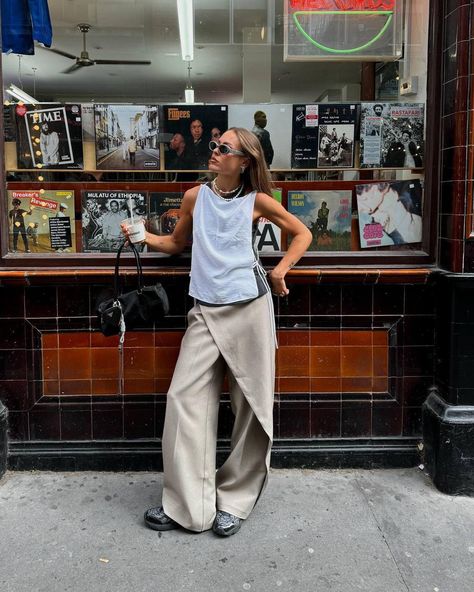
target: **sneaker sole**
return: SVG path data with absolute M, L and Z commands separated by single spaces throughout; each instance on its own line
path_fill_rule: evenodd
M 241 526 L 242 525 L 238 525 L 238 526 L 226 532 L 225 531 L 221 531 L 218 529 L 214 529 L 213 527 L 213 531 L 216 535 L 224 537 L 227 537 L 235 534 L 240 530 Z
M 180 527 L 180 525 L 175 522 L 170 523 L 161 525 L 152 522 L 147 520 L 145 516 L 144 521 L 146 526 L 151 529 L 158 531 L 166 531 L 176 529 Z

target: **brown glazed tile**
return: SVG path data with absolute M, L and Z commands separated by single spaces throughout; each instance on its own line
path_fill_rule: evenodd
M 446 19 L 444 25 L 445 32 L 444 47 L 448 48 L 452 45 L 461 41 L 469 39 L 469 11 L 468 0 L 464 1 L 465 6 L 460 6 L 463 2 L 452 0 L 448 0 L 447 4 Z M 448 10 L 453 7 L 454 11 Z
M 340 377 L 330 378 L 321 377 L 313 378 L 312 376 L 310 383 L 311 393 L 323 393 L 340 393 L 342 389 L 342 383 Z
M 341 346 L 341 363 L 342 377 L 371 377 L 373 372 L 372 359 L 372 348 L 364 346 L 355 347 L 353 346 Z
M 372 331 L 358 330 L 360 331 L 343 330 L 341 333 L 342 345 L 349 346 L 356 346 L 361 345 L 370 346 L 372 343 Z
M 64 396 L 73 395 L 91 395 L 93 391 L 92 392 L 92 387 L 91 380 L 60 380 L 60 395 L 66 395 Z
M 444 84 L 443 83 L 444 103 L 443 115 L 447 115 L 449 114 L 467 110 L 467 95 L 469 80 L 469 76 L 464 76 L 452 80 Z
M 306 378 L 296 377 L 297 378 L 289 377 L 278 378 L 278 390 L 281 394 L 288 393 L 310 393 L 310 379 Z
M 373 377 L 372 380 L 372 386 L 371 391 L 374 393 L 384 393 L 388 392 L 389 386 L 389 382 L 388 377 Z
M 59 346 L 60 349 L 71 348 L 90 348 L 90 333 L 82 331 L 72 332 L 61 332 L 58 334 Z
M 373 377 L 387 377 L 389 368 L 389 351 L 387 347 L 377 346 L 373 348 L 372 352 L 373 360 Z
M 339 346 L 341 343 L 341 330 L 323 330 L 313 329 L 310 333 L 310 342 L 311 346 Z
M 464 241 L 461 241 L 441 238 L 439 241 L 439 263 L 441 268 L 453 272 L 462 272 L 462 257 Z
M 116 395 L 120 394 L 120 384 L 118 379 L 107 379 L 109 380 L 100 379 L 96 380 L 92 379 L 92 395 Z
M 131 332 L 126 332 L 124 342 L 124 348 L 133 347 L 153 347 L 155 339 L 153 331 L 135 331 Z
M 58 347 L 58 335 L 55 331 L 50 333 L 42 333 L 41 335 L 41 339 L 42 349 L 57 349 Z
M 466 133 L 468 112 L 464 111 L 451 114 L 443 118 L 443 149 L 466 144 Z
M 59 376 L 59 372 L 58 349 L 53 349 L 49 350 L 47 349 L 42 351 L 42 378 L 45 380 L 57 380 Z
M 182 339 L 185 333 L 181 331 L 158 331 L 154 333 L 156 347 L 173 347 L 180 346 Z
M 169 390 L 170 385 L 171 383 L 171 379 L 169 378 L 155 378 L 154 385 L 154 390 L 155 394 L 160 394 L 166 396 Z
M 91 379 L 91 350 L 86 348 L 82 349 L 69 349 L 59 350 L 59 364 L 60 378 L 61 380 L 74 379 Z
M 171 378 L 175 367 L 179 352 L 179 347 L 160 347 L 155 349 L 155 378 Z
M 441 214 L 440 219 L 440 237 L 449 239 L 462 240 L 464 237 L 465 224 L 465 220 L 466 220 L 464 215 L 455 215 L 457 216 Z
M 372 335 L 373 345 L 376 346 L 383 346 L 383 345 L 387 346 L 389 338 L 387 329 L 383 329 L 379 330 L 375 329 L 372 331 Z
M 354 393 L 365 392 L 363 393 L 371 392 L 372 386 L 372 377 L 342 377 L 341 382 L 341 393 Z
M 105 337 L 101 332 L 95 331 L 90 333 L 91 341 L 91 348 L 106 347 L 108 348 L 113 347 L 118 347 L 119 343 L 119 337 L 117 336 Z
M 292 376 L 309 376 L 309 347 L 293 346 L 282 346 L 277 351 L 277 375 L 281 377 Z
M 462 76 L 467 76 L 470 74 L 469 69 L 469 41 L 461 41 L 444 52 L 444 78 L 446 82 Z
M 57 380 L 44 380 L 43 383 L 43 392 L 44 396 L 59 396 L 60 394 L 60 390 L 59 381 Z
M 338 347 L 331 347 L 315 346 L 310 348 L 310 377 L 341 377 L 341 349 Z
M 91 375 L 92 379 L 117 379 L 119 375 L 119 351 L 115 348 L 91 348 Z
M 279 347 L 286 346 L 308 346 L 310 342 L 310 329 L 304 330 L 296 330 L 292 331 L 288 330 L 280 330 L 278 333 L 278 339 Z
M 154 379 L 154 373 L 155 349 L 152 347 L 142 347 L 140 348 L 128 348 L 124 349 L 124 375 L 125 379 Z
M 443 182 L 441 185 L 441 214 L 463 215 L 465 211 L 466 189 L 466 180 L 461 180 L 459 181 L 455 181 Z
M 153 378 L 141 379 L 134 378 L 130 379 L 124 379 L 124 394 L 153 394 L 155 391 L 155 382 Z

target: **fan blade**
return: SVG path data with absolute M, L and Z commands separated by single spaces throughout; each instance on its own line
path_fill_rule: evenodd
M 105 60 L 97 59 L 99 60 L 94 60 L 95 63 L 101 65 L 150 65 L 152 61 L 138 61 L 116 60 Z
M 57 54 L 70 59 L 76 59 L 76 55 L 75 57 L 74 55 L 56 48 L 49 48 L 43 47 L 43 49 Z
M 74 72 L 79 69 L 83 67 L 82 65 L 76 63 L 60 73 L 65 74 L 69 74 Z

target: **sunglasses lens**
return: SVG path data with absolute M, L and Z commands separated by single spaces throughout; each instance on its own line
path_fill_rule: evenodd
M 230 153 L 230 150 L 228 146 L 224 144 L 219 144 L 215 141 L 210 141 L 209 146 L 209 147 L 213 152 L 216 148 L 219 150 L 220 154 L 225 155 Z

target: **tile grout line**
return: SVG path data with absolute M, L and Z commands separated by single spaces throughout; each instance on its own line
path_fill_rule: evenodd
M 365 493 L 356 476 L 354 479 L 358 488 L 367 504 L 368 507 L 377 526 L 377 527 L 381 534 L 384 542 L 396 567 L 398 573 L 405 587 L 407 592 L 410 592 L 410 589 L 406 581 L 394 556 L 390 546 L 386 537 L 383 531 L 368 499 Z

